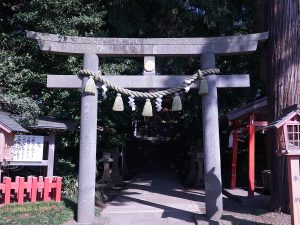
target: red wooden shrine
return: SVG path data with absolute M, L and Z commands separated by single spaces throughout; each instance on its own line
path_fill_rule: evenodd
M 238 132 L 240 131 L 247 132 L 249 137 L 248 152 L 248 197 L 253 197 L 255 188 L 255 132 L 264 129 L 268 124 L 266 116 L 267 112 L 267 98 L 265 97 L 260 99 L 241 107 L 231 111 L 226 115 L 231 125 L 232 130 L 233 134 L 233 143 L 232 162 L 231 185 L 231 189 L 236 189 L 236 173 L 237 163 L 238 141 Z

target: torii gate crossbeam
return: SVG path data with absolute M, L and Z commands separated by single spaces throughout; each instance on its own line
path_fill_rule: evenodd
M 139 57 L 143 56 L 147 57 L 162 56 L 184 56 L 188 55 L 201 56 L 201 69 L 215 68 L 215 54 L 223 55 L 240 54 L 255 51 L 259 41 L 263 41 L 267 39 L 269 33 L 265 33 L 237 36 L 209 38 L 156 38 L 152 39 L 126 38 L 91 38 L 64 36 L 27 31 L 27 37 L 37 40 L 41 50 L 58 54 L 77 54 L 84 55 L 84 68 L 93 71 L 97 71 L 99 64 L 98 56 L 134 56 Z M 207 77 L 209 89 L 209 93 L 202 97 L 203 134 L 204 148 L 205 176 L 206 210 L 207 217 L 214 220 L 219 220 L 223 214 L 222 191 L 219 134 L 217 88 L 234 87 L 246 87 L 250 86 L 249 75 L 211 75 Z M 83 93 L 81 103 L 81 116 L 79 176 L 78 222 L 87 224 L 92 223 L 94 215 L 96 141 L 97 107 L 97 95 L 87 95 Z M 107 79 L 121 86 L 129 88 L 166 88 L 171 87 L 185 79 L 185 76 L 156 76 L 152 74 L 151 76 L 106 76 Z M 49 75 L 47 82 L 47 86 L 51 88 L 79 88 L 84 86 L 88 78 L 86 77 L 81 80 L 76 76 L 64 75 L 63 76 Z

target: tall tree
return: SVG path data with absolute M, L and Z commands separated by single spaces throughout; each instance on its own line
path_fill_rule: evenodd
M 300 5 L 300 0 L 268 0 L 266 6 L 267 24 L 267 28 L 269 32 L 269 38 L 267 46 L 267 61 L 266 59 L 268 105 L 269 117 L 271 121 L 281 114 L 281 110 L 286 107 L 300 102 L 300 44 L 299 46 L 300 36 L 299 30 L 300 22 L 300 13 L 299 9 Z M 272 205 L 276 211 L 284 211 L 288 209 L 288 198 L 287 177 L 286 160 L 282 157 L 277 157 L 275 152 L 278 147 L 275 136 L 271 131 L 269 137 L 272 171 Z

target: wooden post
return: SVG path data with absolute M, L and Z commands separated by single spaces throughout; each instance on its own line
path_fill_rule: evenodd
M 14 200 L 18 199 L 18 189 L 20 176 L 16 176 L 15 178 L 15 182 L 12 182 L 12 188 L 14 191 Z
M 28 199 L 31 199 L 31 195 L 32 185 L 32 176 L 28 176 L 27 179 L 26 195 L 27 200 Z
M 232 161 L 232 168 L 231 185 L 231 189 L 235 189 L 236 187 L 236 174 L 237 160 L 237 156 L 238 140 L 238 129 L 236 128 L 234 128 L 233 135 L 233 144 Z
M 11 191 L 11 178 L 9 177 L 4 177 L 5 189 L 5 190 L 4 204 L 6 204 L 10 203 Z
M 249 148 L 248 150 L 249 154 L 248 165 L 249 169 L 248 174 L 248 197 L 254 197 L 255 181 L 255 133 L 254 118 L 254 114 L 250 114 L 249 119 Z
M 55 195 L 55 200 L 56 202 L 60 202 L 61 200 L 61 191 L 62 181 L 62 177 L 57 177 L 55 178 L 56 182 Z
M 43 195 L 44 189 L 43 190 L 44 184 L 44 178 L 43 176 L 39 176 L 38 179 L 37 187 L 38 189 L 37 199 L 43 199 Z
M 43 200 L 46 202 L 50 201 L 50 193 L 51 189 L 50 184 L 50 179 L 52 178 L 48 177 L 45 177 L 44 182 L 44 193 Z
M 24 184 L 25 186 L 24 181 L 24 177 L 20 177 L 19 180 L 18 186 L 16 187 L 18 190 L 17 199 L 18 197 L 18 204 L 23 204 L 24 202 Z
M 300 225 L 300 177 L 299 160 L 299 156 L 289 155 L 287 155 L 288 167 L 288 172 L 289 192 L 290 207 L 291 219 L 292 225 Z
M 31 195 L 31 199 L 30 197 L 31 202 L 36 202 L 37 196 L 37 185 L 38 181 L 37 177 L 32 177 L 32 182 Z
M 51 177 L 53 176 L 54 162 L 55 143 L 55 134 L 52 130 L 49 135 L 48 153 L 47 172 L 47 177 Z

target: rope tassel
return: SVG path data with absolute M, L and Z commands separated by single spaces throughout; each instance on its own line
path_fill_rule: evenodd
M 146 99 L 146 100 L 143 110 L 142 115 L 145 117 L 152 117 L 153 115 L 152 105 L 150 99 Z
M 94 77 L 93 76 L 89 76 L 89 78 L 87 82 L 86 83 L 84 91 L 86 94 L 95 95 L 96 93 L 96 85 L 94 79 Z
M 208 93 L 208 84 L 206 79 L 202 79 L 200 80 L 199 89 L 199 95 L 203 95 Z
M 171 111 L 181 111 L 182 109 L 182 103 L 180 98 L 179 93 L 175 93 L 175 97 L 173 98 L 172 107 Z
M 124 106 L 122 98 L 120 93 L 117 93 L 117 95 L 115 99 L 114 104 L 112 109 L 114 110 L 112 111 L 124 111 Z

